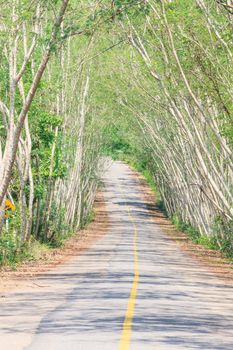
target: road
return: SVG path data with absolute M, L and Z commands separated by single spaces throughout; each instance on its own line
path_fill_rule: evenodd
M 32 290 L 24 290 L 8 294 L 1 302 L 0 325 L 0 349 L 5 350 L 85 350 L 175 350 L 190 349 L 233 350 L 233 288 L 217 278 L 186 253 L 180 250 L 179 245 L 169 239 L 151 218 L 136 178 L 127 166 L 120 162 L 114 162 L 105 176 L 105 195 L 110 221 L 109 231 L 89 249 L 71 261 L 41 276 L 37 282 L 40 287 Z

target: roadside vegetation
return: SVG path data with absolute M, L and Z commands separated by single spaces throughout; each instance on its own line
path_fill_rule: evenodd
M 33 258 L 33 247 L 56 246 L 91 220 L 93 216 L 92 207 L 98 185 L 106 164 L 106 155 L 129 162 L 142 172 L 158 194 L 159 204 L 176 225 L 198 242 L 232 255 L 233 245 L 233 107 L 233 64 L 232 36 L 233 4 L 231 0 L 159 0 L 82 1 L 68 0 L 48 1 L 15 0 L 2 3 L 0 19 L 0 247 L 0 264 L 15 263 L 29 256 Z

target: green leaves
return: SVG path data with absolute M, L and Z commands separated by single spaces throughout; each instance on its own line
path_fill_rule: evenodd
M 50 168 L 52 149 L 52 145 L 55 144 L 55 157 L 53 171 L 52 176 L 55 178 L 64 176 L 65 171 L 65 167 L 62 163 L 61 158 L 61 151 L 59 143 L 61 142 L 61 130 L 58 130 L 58 134 L 56 137 L 56 128 L 58 128 L 62 125 L 63 119 L 59 116 L 40 111 L 38 118 L 36 118 L 33 124 L 32 131 L 33 129 L 33 146 L 32 155 L 36 160 L 35 164 L 38 164 L 34 169 L 34 175 L 39 177 L 41 180 L 45 179 L 49 176 L 50 172 Z

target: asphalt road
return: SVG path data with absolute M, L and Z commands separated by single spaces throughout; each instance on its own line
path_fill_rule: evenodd
M 138 181 L 127 166 L 119 162 L 114 162 L 105 176 L 105 196 L 110 218 L 109 232 L 89 249 L 71 261 L 41 276 L 37 282 L 40 287 L 33 290 L 20 291 L 10 294 L 0 302 L 0 350 L 120 350 L 175 350 L 190 349 L 233 350 L 233 288 L 218 279 L 195 261 L 174 242 L 170 241 L 158 226 L 151 219 L 138 185 Z

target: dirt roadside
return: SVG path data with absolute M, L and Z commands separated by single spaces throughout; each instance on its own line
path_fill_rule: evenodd
M 26 261 L 22 263 L 14 270 L 8 267 L 4 267 L 0 269 L 0 292 L 4 297 L 4 293 L 18 289 L 37 288 L 41 286 L 37 282 L 37 276 L 47 271 L 54 269 L 58 265 L 67 262 L 75 256 L 79 255 L 82 251 L 87 249 L 108 231 L 109 222 L 105 203 L 103 193 L 99 192 L 96 198 L 94 207 L 95 211 L 95 220 L 89 224 L 86 228 L 80 231 L 66 241 L 63 247 L 49 250 L 42 254 L 39 260 L 35 261 Z
M 233 264 L 228 259 L 224 258 L 222 254 L 218 251 L 211 250 L 204 247 L 200 245 L 193 243 L 189 237 L 185 233 L 178 231 L 168 218 L 156 207 L 156 202 L 155 193 L 151 190 L 146 181 L 144 177 L 137 172 L 132 169 L 131 170 L 139 180 L 141 189 L 143 191 L 148 210 L 149 210 L 154 222 L 160 226 L 163 231 L 167 234 L 167 239 L 175 241 L 179 245 L 181 249 L 191 256 L 195 260 L 202 264 L 210 271 L 215 274 L 218 278 L 223 279 L 225 283 L 233 284 Z

